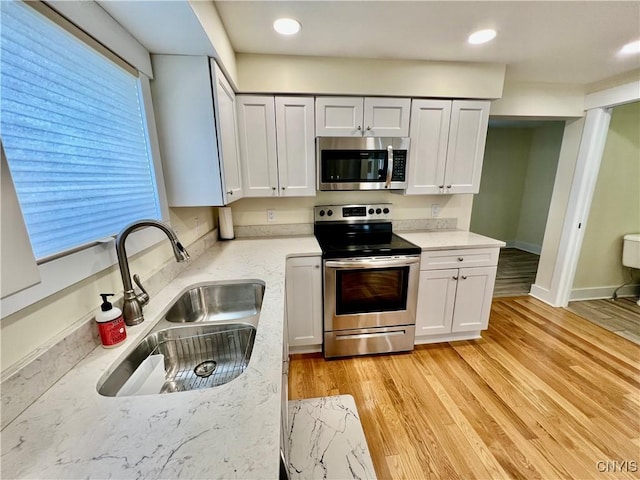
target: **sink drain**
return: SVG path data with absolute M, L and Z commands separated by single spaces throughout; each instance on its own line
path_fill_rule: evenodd
M 207 360 L 202 362 L 193 369 L 196 376 L 205 378 L 213 374 L 216 368 L 217 364 L 214 360 Z

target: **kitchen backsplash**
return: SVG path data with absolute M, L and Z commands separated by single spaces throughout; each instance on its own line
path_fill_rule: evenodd
M 307 235 L 313 235 L 313 224 L 309 223 L 301 223 L 297 224 L 254 225 L 234 226 L 235 238 L 241 238 L 280 236 Z M 457 228 L 457 218 L 429 218 L 425 219 L 393 220 L 393 226 L 394 230 L 400 232 L 405 231 L 428 230 L 451 230 Z

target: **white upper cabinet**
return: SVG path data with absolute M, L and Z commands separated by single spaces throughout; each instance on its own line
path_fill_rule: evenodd
M 242 187 L 239 148 L 237 136 L 237 127 L 235 93 L 214 60 L 210 60 L 212 79 L 215 86 L 216 95 L 214 104 L 215 108 L 216 130 L 222 163 L 225 182 L 225 203 L 230 203 L 235 200 L 242 198 Z
M 409 133 L 409 124 L 411 100 L 407 98 L 345 97 L 316 97 L 316 136 L 363 136 L 406 137 Z
M 245 197 L 265 197 L 278 195 L 278 175 L 276 141 L 275 108 L 273 96 L 255 96 L 237 95 L 238 128 L 243 178 L 243 189 Z
M 454 100 L 414 100 L 411 109 L 411 142 L 408 172 L 407 194 L 441 194 L 478 193 L 479 189 L 488 122 L 490 102 L 479 100 L 464 101 Z
M 314 123 L 314 99 L 310 97 L 275 97 L 278 174 L 280 196 L 315 196 L 315 146 Z
M 238 95 L 237 100 L 238 126 L 244 197 L 296 196 L 315 196 L 315 166 L 313 97 L 285 97 Z
M 168 201 L 170 206 L 223 206 L 241 197 L 241 188 L 237 186 L 239 164 L 235 134 L 236 125 L 233 104 L 233 92 L 218 70 L 210 70 L 209 59 L 204 56 L 152 55 L 154 78 L 151 84 Z M 228 175 L 232 195 L 228 194 L 225 184 Z M 214 93 L 224 92 L 219 99 L 214 97 Z

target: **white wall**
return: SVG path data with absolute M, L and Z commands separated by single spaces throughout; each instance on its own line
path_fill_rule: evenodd
M 502 94 L 505 66 L 501 64 L 491 64 L 452 62 L 429 62 L 425 61 L 368 59 L 245 54 L 240 53 L 236 55 L 240 91 L 248 93 L 283 93 L 405 96 L 459 98 L 499 98 Z
M 398 220 L 431 218 L 431 204 L 439 204 L 442 208 L 439 218 L 456 218 L 458 229 L 468 229 L 469 225 L 473 195 L 403 195 L 386 192 L 317 192 L 316 197 L 286 198 L 252 198 L 242 199 L 231 204 L 234 225 L 244 226 L 251 225 L 267 225 L 267 209 L 275 210 L 277 221 L 269 225 L 280 224 L 313 223 L 313 207 L 317 205 L 363 203 L 390 203 L 394 204 L 393 217 Z
M 532 288 L 532 293 L 539 297 L 545 297 L 546 292 L 550 290 L 562 232 L 575 168 L 584 125 L 584 117 L 576 120 L 566 122 L 558 161 L 558 165 L 543 243 L 535 282 Z

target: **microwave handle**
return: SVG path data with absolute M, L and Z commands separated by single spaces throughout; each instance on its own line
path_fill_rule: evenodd
M 385 188 L 389 188 L 392 179 L 393 163 L 393 149 L 392 145 L 388 145 L 387 150 L 388 153 L 387 158 L 388 167 L 387 170 L 387 175 L 385 184 Z

